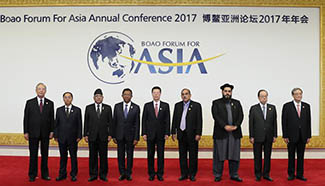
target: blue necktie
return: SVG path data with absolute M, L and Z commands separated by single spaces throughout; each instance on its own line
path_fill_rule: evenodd
M 128 105 L 126 103 L 124 111 L 124 117 L 127 118 L 128 112 L 128 108 L 127 110 Z
M 181 121 L 180 128 L 183 132 L 186 128 L 186 118 L 188 106 L 189 105 L 185 104 L 184 103 L 182 116 Z

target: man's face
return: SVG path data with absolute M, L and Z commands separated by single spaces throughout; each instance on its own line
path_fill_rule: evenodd
M 103 101 L 103 97 L 104 99 L 103 95 L 99 94 L 95 94 L 97 95 L 94 95 L 94 100 L 97 104 L 101 104 Z
M 267 103 L 268 99 L 268 95 L 267 92 L 263 91 L 261 91 L 258 98 L 261 104 L 262 102 L 263 105 Z
M 122 97 L 125 103 L 129 103 L 131 101 L 132 95 L 131 91 L 127 91 L 129 90 L 125 91 L 124 92 L 122 95 Z
M 295 92 L 294 90 L 293 97 L 296 102 L 300 102 L 302 99 L 302 91 L 300 90 L 296 90 Z
M 185 91 L 184 89 L 181 93 L 181 97 L 184 102 L 188 102 L 190 100 L 191 96 L 190 92 L 189 91 L 185 89 Z
M 226 87 L 222 90 L 222 94 L 224 98 L 229 99 L 230 99 L 232 94 L 232 89 L 230 87 Z
M 70 105 L 71 105 L 73 99 L 71 95 L 72 94 L 66 93 L 63 97 L 63 98 L 65 105 L 69 106 Z
M 152 92 L 152 94 L 153 100 L 157 101 L 160 100 L 161 93 L 159 89 L 154 89 Z
M 38 97 L 43 98 L 45 96 L 46 92 L 46 87 L 43 85 L 41 84 L 36 87 L 36 92 Z

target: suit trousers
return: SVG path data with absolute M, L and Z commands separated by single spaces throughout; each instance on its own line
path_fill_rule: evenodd
M 268 177 L 270 172 L 271 162 L 272 143 L 272 141 L 266 141 L 266 140 L 263 142 L 254 142 L 253 146 L 254 156 L 254 168 L 255 176 L 258 177 L 262 177 L 260 176 L 267 177 Z M 263 174 L 262 171 L 262 151 L 264 148 L 264 163 Z
M 67 175 L 67 169 L 68 151 L 69 151 L 71 162 L 71 169 L 70 176 L 77 176 L 78 171 L 77 152 L 78 148 L 78 144 L 75 139 L 75 141 L 71 142 L 66 142 L 68 141 L 62 142 L 59 141 L 60 160 L 60 165 L 59 176 L 62 177 L 66 177 Z
M 301 177 L 303 176 L 304 172 L 304 155 L 306 143 L 302 138 L 301 132 L 301 128 L 299 131 L 299 140 L 296 142 L 289 142 L 287 146 L 288 150 L 288 175 L 290 176 L 294 176 L 295 174 L 295 154 L 297 151 L 297 165 L 296 176 Z
M 99 176 L 102 177 L 106 177 L 108 173 L 108 141 L 101 141 L 99 137 L 97 137 L 96 141 L 89 141 L 89 173 L 90 177 L 97 177 L 98 175 L 98 154 L 100 158 L 100 167 Z
M 147 156 L 148 168 L 148 172 L 149 176 L 153 176 L 156 174 L 159 176 L 163 176 L 164 172 L 164 153 L 165 143 L 165 139 L 160 139 L 157 137 L 156 137 L 152 140 L 147 139 Z M 154 163 L 155 149 L 157 145 L 157 173 L 155 173 Z
M 196 175 L 198 168 L 198 141 L 195 140 L 195 138 L 191 139 L 188 138 L 186 131 L 184 131 L 182 132 L 182 136 L 179 140 L 178 138 L 179 152 L 179 158 L 180 162 L 181 174 L 183 176 L 196 176 Z M 189 155 L 189 160 L 188 157 L 188 153 Z
M 49 138 L 29 138 L 29 150 L 30 154 L 29 165 L 29 173 L 28 173 L 30 178 L 34 178 L 37 177 L 38 167 L 38 153 L 39 143 L 40 141 L 41 157 L 41 175 L 42 177 L 46 177 L 49 176 L 48 163 L 48 158 L 49 142 Z
M 118 164 L 120 175 L 122 175 L 131 176 L 132 172 L 133 163 L 134 149 L 133 141 L 126 140 L 125 138 L 121 140 L 117 140 L 118 159 Z M 127 167 L 125 167 L 125 154 L 126 152 L 127 160 Z

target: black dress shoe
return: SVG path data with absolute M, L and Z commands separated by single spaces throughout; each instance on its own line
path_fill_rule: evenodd
M 44 180 L 49 181 L 52 179 L 48 176 L 46 176 L 41 178 Z
M 302 176 L 297 176 L 296 178 L 303 181 L 307 181 L 307 178 L 306 178 Z
M 288 180 L 291 181 L 295 179 L 295 177 L 293 176 L 288 176 Z
M 261 177 L 260 176 L 256 176 L 256 181 L 261 181 Z
M 272 178 L 268 176 L 264 176 L 263 179 L 267 180 L 272 182 L 274 180 Z
M 108 181 L 107 177 L 100 177 L 100 180 L 107 182 Z
M 187 179 L 188 177 L 184 175 L 183 174 L 180 178 L 179 176 L 179 181 L 182 181 Z
M 126 181 L 132 181 L 132 176 L 130 175 L 129 176 L 128 175 L 126 179 L 128 180 Z
M 29 182 L 34 182 L 35 181 L 35 177 L 30 177 L 29 180 Z
M 125 178 L 126 180 L 126 176 L 124 175 L 120 175 L 119 180 L 120 181 L 124 180 Z
M 163 176 L 157 176 L 157 179 L 160 181 L 164 181 L 164 180 Z
M 149 181 L 153 181 L 155 177 L 156 176 L 149 176 L 149 180 L 148 178 Z
M 240 182 L 244 181 L 239 177 L 231 177 L 231 180 L 239 182 Z
M 192 181 L 196 181 L 196 180 L 195 176 L 190 176 L 190 180 Z
M 76 176 L 72 176 L 71 179 L 72 183 L 73 182 L 77 181 L 77 177 Z
M 88 181 L 91 182 L 98 179 L 97 178 L 96 176 L 93 176 L 89 178 Z
M 66 179 L 66 176 L 58 176 L 56 179 L 56 181 L 60 181 Z
M 220 182 L 221 181 L 221 177 L 215 177 L 214 181 L 216 182 Z

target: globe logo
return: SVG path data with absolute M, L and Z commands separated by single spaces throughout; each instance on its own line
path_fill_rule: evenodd
M 119 55 L 127 56 L 133 58 L 135 53 L 135 49 L 133 45 L 133 41 L 130 37 L 123 33 L 113 31 L 104 33 L 97 37 L 91 44 L 89 48 L 87 57 L 88 59 L 88 65 L 90 70 L 95 77 L 99 80 L 105 83 L 110 84 L 119 84 L 124 82 L 128 76 L 132 71 L 135 65 L 134 61 L 123 58 Z

